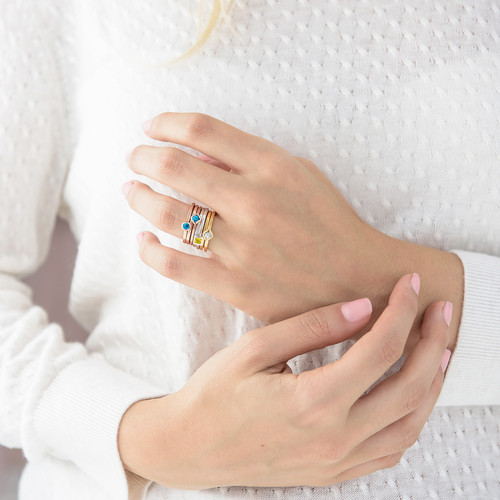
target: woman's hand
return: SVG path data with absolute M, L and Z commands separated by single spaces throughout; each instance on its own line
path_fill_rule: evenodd
M 150 177 L 202 202 L 217 212 L 213 225 L 214 236 L 209 245 L 212 255 L 210 261 L 161 246 L 158 239 L 149 232 L 142 244 L 142 255 L 146 263 L 165 276 L 208 293 L 264 321 L 274 322 L 326 304 L 359 296 L 356 281 L 362 280 L 363 266 L 366 260 L 373 259 L 370 228 L 358 216 L 327 178 L 310 162 L 299 159 L 272 143 L 244 132 L 206 115 L 163 113 L 153 120 L 149 135 L 157 139 L 187 145 L 221 161 L 207 162 L 173 147 L 137 146 L 132 153 L 128 164 L 134 172 Z M 155 192 L 145 184 L 136 182 L 127 195 L 130 206 L 162 230 L 182 239 L 182 222 L 186 221 L 189 205 Z
M 370 297 L 374 306 L 374 320 L 380 314 L 398 277 L 415 267 L 429 287 L 419 317 L 430 302 L 447 295 L 456 306 L 455 317 L 459 314 L 461 305 L 462 270 L 458 256 L 393 239 L 365 224 L 333 185 L 312 162 L 294 156 L 271 142 L 244 132 L 210 116 L 193 113 L 162 113 L 153 119 L 147 132 L 151 138 L 181 144 L 202 152 L 215 160 L 200 159 L 177 148 L 140 145 L 132 151 L 128 166 L 136 173 L 150 177 L 199 201 L 218 212 L 213 224 L 214 238 L 210 241 L 211 259 L 192 255 L 161 245 L 157 237 L 148 231 L 141 243 L 140 252 L 142 260 L 164 276 L 208 293 L 262 320 L 272 323 L 324 305 L 363 296 Z M 174 198 L 157 193 L 145 184 L 136 181 L 126 195 L 130 206 L 160 229 L 180 238 L 183 232 L 181 225 L 186 219 L 189 205 Z M 459 327 L 456 318 L 451 329 L 454 338 Z
M 118 439 L 121 459 L 127 469 L 167 487 L 191 489 L 202 489 L 220 486 L 323 486 L 368 474 L 376 470 L 396 465 L 406 450 L 415 442 L 435 404 L 443 384 L 443 373 L 439 363 L 446 365 L 449 354 L 446 350 L 448 331 L 445 302 L 433 303 L 425 313 L 421 337 L 400 371 L 382 381 L 366 395 L 362 396 L 400 357 L 417 310 L 418 276 L 405 275 L 398 281 L 390 297 L 389 304 L 371 330 L 350 348 L 339 361 L 296 375 L 288 368 L 287 361 L 298 355 L 346 340 L 367 323 L 371 310 L 369 299 L 324 307 L 246 334 L 232 345 L 220 351 L 199 368 L 180 392 L 161 398 L 141 401 L 131 406 L 122 419 Z

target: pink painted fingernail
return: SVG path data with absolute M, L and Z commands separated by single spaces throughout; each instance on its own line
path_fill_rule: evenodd
M 129 194 L 128 193 L 133 185 L 135 184 L 135 181 L 130 181 L 126 183 L 122 186 L 122 191 L 125 197 Z
M 452 315 L 453 308 L 453 304 L 450 302 L 446 302 L 442 310 L 445 321 L 448 326 L 450 326 Z
M 140 243 L 144 236 L 144 232 L 140 232 L 142 233 L 137 234 L 137 242 Z
M 418 274 L 414 272 L 411 278 L 411 285 L 413 289 L 417 295 L 419 294 L 420 286 L 420 278 Z
M 143 130 L 146 134 L 147 133 L 149 132 L 151 127 L 152 119 L 150 120 L 148 120 L 143 123 Z
M 361 320 L 369 316 L 372 312 L 372 306 L 371 301 L 367 298 L 362 298 L 346 303 L 341 306 L 341 310 L 343 315 L 347 321 L 353 322 Z
M 451 354 L 451 351 L 447 349 L 446 350 L 441 361 L 441 368 L 443 373 L 444 373 L 448 365 Z

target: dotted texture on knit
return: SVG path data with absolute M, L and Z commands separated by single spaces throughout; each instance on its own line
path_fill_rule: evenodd
M 30 2 L 21 7 L 20 2 L 2 2 L 2 14 L 0 18 L 0 299 L 0 433 L 0 443 L 10 447 L 24 447 L 25 456 L 35 459 L 49 452 L 39 441 L 33 428 L 33 414 L 40 398 L 60 369 L 86 356 L 82 344 L 64 344 L 61 328 L 58 324 L 50 323 L 45 310 L 31 302 L 32 290 L 16 278 L 23 278 L 33 273 L 44 261 L 48 253 L 57 214 L 61 207 L 62 190 L 69 162 L 74 126 L 68 108 L 74 90 L 73 17 L 64 9 L 57 9 L 51 1 L 43 5 Z

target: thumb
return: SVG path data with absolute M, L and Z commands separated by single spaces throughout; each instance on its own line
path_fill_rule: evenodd
M 261 371 L 280 363 L 284 363 L 298 355 L 341 342 L 348 339 L 357 331 L 367 324 L 372 312 L 372 306 L 369 298 L 362 298 L 354 301 L 325 306 L 247 333 L 240 339 L 242 348 L 252 371 Z

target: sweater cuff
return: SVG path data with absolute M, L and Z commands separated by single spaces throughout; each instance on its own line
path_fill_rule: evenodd
M 500 257 L 460 250 L 451 250 L 461 259 L 464 269 L 464 298 L 461 322 L 459 329 L 456 347 L 451 356 L 440 395 L 435 406 L 500 405 L 500 399 L 500 334 Z
M 83 471 L 96 481 L 112 500 L 142 500 L 151 482 L 125 470 L 120 458 L 117 439 L 121 418 L 130 405 L 140 400 L 166 396 L 165 391 L 114 367 L 104 360 L 101 354 L 93 354 L 90 358 L 73 363 L 59 373 L 44 393 L 37 407 L 34 418 L 35 429 L 40 439 L 44 443 L 48 454 L 60 459 L 73 462 Z

